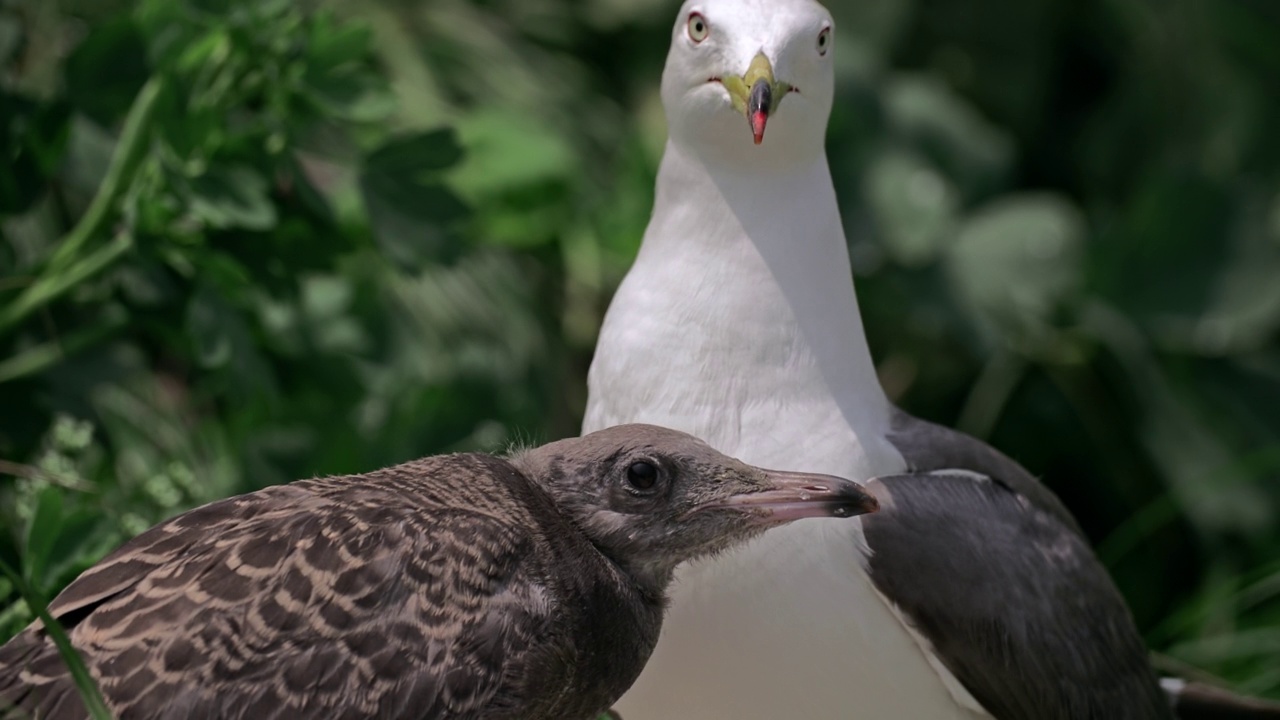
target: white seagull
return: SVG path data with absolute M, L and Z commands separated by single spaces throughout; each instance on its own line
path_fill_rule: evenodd
M 888 402 L 877 379 L 862 327 L 842 224 L 825 154 L 824 135 L 833 100 L 832 16 L 813 0 L 690 0 L 677 16 L 661 87 L 670 135 L 657 178 L 655 206 L 639 255 L 608 310 L 591 369 L 584 433 L 634 421 L 676 427 L 756 466 L 796 468 L 862 480 L 881 497 L 882 512 L 850 522 L 808 520 L 771 532 L 737 550 L 685 569 L 678 578 L 661 641 L 637 683 L 617 706 L 625 720 L 837 720 L 1172 718 L 1177 686 L 1163 693 L 1126 605 L 1075 522 L 1055 496 L 1015 462 L 978 440 L 906 415 Z

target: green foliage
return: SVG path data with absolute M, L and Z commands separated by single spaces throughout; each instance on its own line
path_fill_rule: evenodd
M 3 464 L 0 550 L 39 596 L 53 593 L 127 537 L 193 504 L 305 475 L 363 469 L 430 452 L 502 443 L 511 427 L 537 427 L 535 375 L 548 347 L 533 311 L 535 287 L 522 276 L 519 258 L 464 244 L 458 225 L 471 212 L 442 178 L 463 156 L 452 130 L 399 127 L 369 27 L 288 2 L 172 2 L 149 0 L 97 16 L 46 87 L 16 81 L 5 89 L 4 137 L 12 171 L 0 185 L 5 243 L 0 251 L 0 454 Z M 11 583 L 1 586 L 0 635 L 13 634 L 34 616 Z M 74 28 L 78 13 L 66 11 L 45 27 L 19 26 L 33 45 L 42 29 L 57 35 Z
M 124 538 L 196 503 L 312 474 L 357 471 L 432 453 L 574 434 L 585 397 L 584 376 L 602 311 L 639 245 L 664 135 L 657 85 L 676 4 L 654 0 L 438 0 L 428 3 L 330 1 L 323 9 L 280 0 L 13 0 L 0 7 L 0 148 L 9 166 L 0 185 L 0 554 L 40 596 L 49 596 Z M 910 411 L 984 436 L 1046 478 L 1090 532 L 1162 662 L 1280 698 L 1276 629 L 1280 615 L 1280 134 L 1280 13 L 1268 0 L 1045 0 L 834 0 L 838 92 L 828 144 L 872 346 L 888 393 Z M 0 638 L 32 619 L 12 583 L 0 580 Z

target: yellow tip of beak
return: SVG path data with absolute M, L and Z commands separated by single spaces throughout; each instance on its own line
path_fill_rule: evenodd
M 771 86 L 775 84 L 774 73 L 771 63 L 764 53 L 760 52 L 753 59 L 743 77 L 744 83 L 747 88 L 753 87 L 759 80 L 764 79 Z

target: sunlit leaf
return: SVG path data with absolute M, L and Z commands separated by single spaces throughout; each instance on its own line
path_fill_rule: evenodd
M 1085 223 L 1078 210 L 1064 198 L 1047 194 L 1023 194 L 1007 196 L 976 211 L 965 220 L 947 251 L 946 262 L 948 277 L 967 306 L 983 324 L 1016 335 L 1051 323 L 1052 313 L 1079 291 L 1085 236 Z
M 897 149 L 884 152 L 869 166 L 865 180 L 868 200 L 877 224 L 878 237 L 894 259 L 909 266 L 934 260 L 954 231 L 959 212 L 959 197 L 951 182 L 929 163 L 913 153 Z

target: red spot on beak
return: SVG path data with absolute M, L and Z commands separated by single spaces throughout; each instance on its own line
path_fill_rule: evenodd
M 758 145 L 762 143 L 768 117 L 766 112 L 762 110 L 758 110 L 750 115 L 750 122 L 754 138 L 755 145 Z

